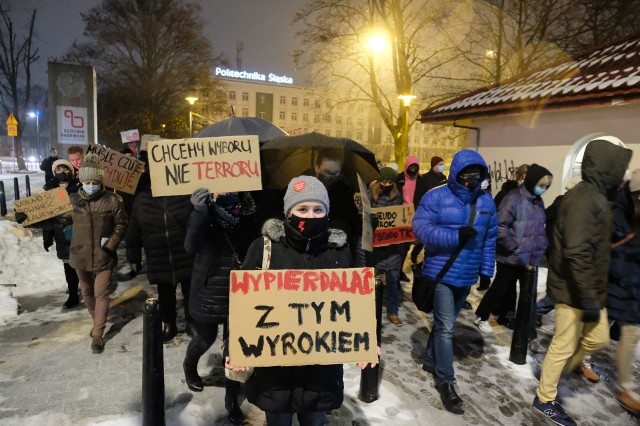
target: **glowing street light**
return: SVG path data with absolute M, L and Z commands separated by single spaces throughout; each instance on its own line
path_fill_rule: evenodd
M 364 47 L 375 52 L 379 52 L 385 49 L 386 47 L 386 41 L 382 36 L 378 35 L 372 35 L 368 40 Z
M 399 99 L 403 101 L 403 105 L 408 108 L 410 105 L 413 99 L 417 99 L 415 95 L 399 95 L 398 98 Z
M 198 98 L 194 96 L 189 96 L 185 98 L 188 102 L 190 106 L 189 111 L 189 133 L 191 139 L 193 136 L 193 116 L 192 107 L 197 100 L 198 102 Z
M 37 109 L 35 112 L 29 112 L 28 115 L 31 118 L 36 118 L 37 136 L 37 151 L 40 152 L 40 141 L 39 122 L 39 117 L 40 113 Z

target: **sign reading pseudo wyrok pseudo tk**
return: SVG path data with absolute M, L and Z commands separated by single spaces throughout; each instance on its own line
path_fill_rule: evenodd
M 296 365 L 353 363 L 358 362 L 377 362 L 377 348 L 375 306 L 375 280 L 373 268 L 353 268 L 349 269 L 306 270 L 245 270 L 231 271 L 229 315 L 229 348 L 231 365 L 241 367 L 285 366 Z
M 103 184 L 107 187 L 130 194 L 134 194 L 141 175 L 144 169 L 145 163 L 130 155 L 126 155 L 116 151 L 100 145 L 90 144 L 87 148 L 87 153 L 94 153 L 100 157 L 104 173 Z
M 16 212 L 21 212 L 27 214 L 27 220 L 21 224 L 25 226 L 35 223 L 72 211 L 72 207 L 66 189 L 60 187 L 51 190 L 42 192 L 22 199 L 16 200 L 14 204 Z
M 412 231 L 412 221 L 414 214 L 414 206 L 409 203 L 400 205 L 376 208 L 372 208 L 372 213 L 376 214 L 379 222 L 373 236 L 373 246 L 378 247 L 415 241 L 415 237 Z
M 206 187 L 210 192 L 249 191 L 262 189 L 258 135 L 242 135 L 221 137 L 150 141 L 148 145 L 148 159 L 152 185 L 153 196 L 189 195 L 197 188 Z

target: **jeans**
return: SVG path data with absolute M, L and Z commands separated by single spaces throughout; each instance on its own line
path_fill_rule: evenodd
M 387 291 L 387 316 L 398 315 L 398 311 L 399 283 L 399 270 L 376 270 L 376 275 L 381 277 L 384 280 Z
M 425 364 L 435 367 L 435 376 L 437 384 L 445 383 L 450 384 L 455 384 L 453 364 L 453 344 L 452 340 L 454 335 L 456 319 L 470 291 L 471 286 L 457 287 L 441 283 L 437 283 L 434 294 L 434 317 L 433 326 L 426 347 Z
M 325 413 L 322 411 L 309 412 L 297 413 L 298 421 L 301 426 L 321 426 L 325 424 Z M 294 413 L 292 412 L 266 412 L 267 426 L 291 426 Z
M 554 308 L 554 303 L 550 296 L 546 295 L 543 298 L 538 301 L 537 300 L 536 309 L 536 314 L 542 316 L 547 314 L 553 310 Z

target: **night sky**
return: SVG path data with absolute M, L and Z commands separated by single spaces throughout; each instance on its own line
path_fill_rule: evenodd
M 298 0 L 191 0 L 202 5 L 202 20 L 205 26 L 205 35 L 213 42 L 215 52 L 224 52 L 231 63 L 235 65 L 236 43 L 240 40 L 245 44 L 241 69 L 294 77 L 294 85 L 304 85 L 305 71 L 297 72 L 289 55 L 297 46 L 299 40 L 294 38 L 295 31 L 291 24 L 294 14 L 304 3 Z M 47 60 L 63 55 L 75 39 L 81 39 L 84 26 L 80 14 L 99 4 L 101 0 L 10 0 L 11 14 L 18 27 L 26 28 L 27 13 L 34 8 L 38 9 L 35 43 L 40 50 L 40 60 L 32 68 L 34 82 L 46 86 L 47 82 L 46 67 Z

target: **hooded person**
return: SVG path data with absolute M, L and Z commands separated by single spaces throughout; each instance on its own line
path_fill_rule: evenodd
M 43 159 L 40 165 L 40 169 L 45 172 L 45 182 L 49 182 L 54 177 L 52 169 L 52 166 L 55 161 L 59 160 L 58 153 L 56 148 L 51 148 L 50 151 L 49 156 Z
M 105 330 L 110 300 L 109 295 L 109 287 L 112 271 L 117 263 L 116 249 L 125 235 L 127 224 L 127 216 L 123 208 L 122 200 L 117 194 L 105 190 L 102 183 L 104 174 L 99 157 L 94 154 L 87 154 L 77 175 L 83 187 L 75 193 L 70 194 L 70 200 L 74 210 L 62 217 L 65 224 L 73 223 L 73 230 L 69 263 L 77 272 L 84 301 L 90 315 L 93 320 L 91 349 L 93 353 L 102 353 L 104 349 L 103 335 Z
M 544 203 L 541 197 L 551 184 L 553 179 L 552 174 L 545 168 L 534 163 L 529 166 L 522 185 L 506 194 L 498 210 L 498 237 L 496 249 L 497 272 L 494 282 L 483 297 L 476 311 L 477 318 L 474 322 L 483 333 L 492 333 L 492 328 L 488 321 L 490 314 L 498 310 L 502 303 L 515 304 L 516 286 L 518 281 L 523 282 L 528 266 L 538 267 L 548 245 L 545 229 L 545 212 Z M 529 339 L 535 339 L 535 322 L 532 317 Z
M 593 140 L 586 147 L 582 163 L 582 181 L 565 195 L 560 206 L 553 232 L 547 284 L 548 291 L 555 304 L 556 322 L 554 335 L 542 365 L 540 380 L 532 406 L 546 417 L 566 425 L 577 424 L 557 402 L 558 384 L 562 373 L 575 371 L 584 357 L 609 343 L 609 330 L 606 306 L 613 225 L 613 215 L 608 195 L 620 188 L 633 151 L 603 140 Z
M 420 165 L 418 157 L 414 155 L 410 155 L 405 159 L 404 172 L 398 174 L 395 180 L 396 184 L 402 195 L 404 204 L 414 204 L 414 208 L 418 202 L 419 204 L 419 199 L 416 200 L 416 190 L 420 177 L 419 173 Z
M 488 169 L 481 155 L 471 150 L 463 150 L 456 153 L 452 161 L 447 183 L 428 191 L 423 197 L 413 219 L 412 228 L 418 242 L 425 246 L 425 258 L 423 262 L 422 277 L 435 283 L 434 298 L 434 317 L 433 326 L 426 347 L 423 369 L 435 376 L 436 385 L 446 409 L 456 414 L 464 413 L 462 400 L 454 389 L 455 380 L 453 364 L 453 337 L 456 319 L 470 291 L 471 286 L 477 282 L 479 276 L 490 278 L 494 273 L 495 248 L 498 231 L 496 210 L 492 197 L 480 188 L 480 184 L 488 175 Z
M 327 190 L 321 181 L 311 176 L 299 176 L 289 182 L 284 198 L 284 219 L 270 219 L 265 222 L 262 229 L 263 236 L 253 241 L 241 266 L 242 270 L 276 269 L 325 269 L 348 268 L 352 263 L 346 235 L 341 229 L 333 228 L 327 218 L 331 208 Z M 268 426 L 290 424 L 295 413 L 301 425 L 324 425 L 325 412 L 340 408 L 344 399 L 343 365 L 329 365 L 312 365 L 277 367 L 260 367 L 255 369 L 253 374 L 246 383 L 246 393 L 248 401 L 265 411 Z M 225 367 L 231 370 L 233 361 L 227 357 Z M 268 250 L 270 246 L 270 257 L 264 257 Z M 358 364 L 362 369 L 367 364 Z

